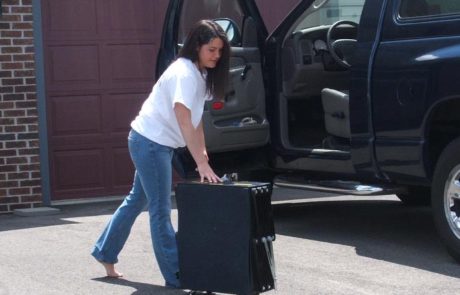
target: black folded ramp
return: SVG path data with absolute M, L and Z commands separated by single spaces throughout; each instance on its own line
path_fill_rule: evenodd
M 176 190 L 176 198 L 179 215 L 178 242 L 181 287 L 185 289 L 220 292 L 242 295 L 255 294 L 273 289 L 275 282 L 275 268 L 274 264 L 272 242 L 275 238 L 271 200 L 271 185 L 267 183 L 243 182 L 236 182 L 229 184 L 216 184 L 193 182 L 179 184 Z

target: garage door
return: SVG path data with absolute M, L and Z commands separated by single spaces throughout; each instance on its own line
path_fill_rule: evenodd
M 133 170 L 127 148 L 127 137 L 130 122 L 139 110 L 141 104 L 148 94 L 153 84 L 156 55 L 161 35 L 161 27 L 168 0 L 43 0 L 42 4 L 46 91 L 49 155 L 52 199 L 86 198 L 126 194 L 132 182 Z

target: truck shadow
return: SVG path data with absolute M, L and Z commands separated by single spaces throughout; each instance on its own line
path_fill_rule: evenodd
M 407 207 L 398 201 L 377 200 L 373 201 L 351 201 L 320 201 L 291 204 L 282 204 L 274 206 L 275 225 L 277 234 L 300 238 L 345 245 L 354 247 L 357 255 L 390 262 L 460 278 L 460 269 L 458 264 L 445 250 L 438 237 L 429 207 Z

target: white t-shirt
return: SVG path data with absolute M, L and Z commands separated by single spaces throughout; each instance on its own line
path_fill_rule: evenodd
M 202 117 L 205 101 L 212 99 L 206 93 L 206 76 L 201 74 L 196 65 L 190 60 L 186 58 L 179 58 L 171 64 L 161 76 L 154 86 L 152 91 L 144 103 L 137 117 L 132 121 L 131 126 L 135 131 L 147 138 L 157 143 L 174 148 L 186 146 L 185 141 L 180 130 L 178 122 L 175 115 L 174 108 L 175 103 L 181 103 L 191 111 L 191 117 L 193 126 L 197 128 Z

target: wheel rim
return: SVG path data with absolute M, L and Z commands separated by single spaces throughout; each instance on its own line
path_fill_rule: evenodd
M 451 172 L 446 182 L 444 198 L 444 209 L 447 220 L 452 231 L 459 240 L 460 238 L 460 165 L 457 165 Z

